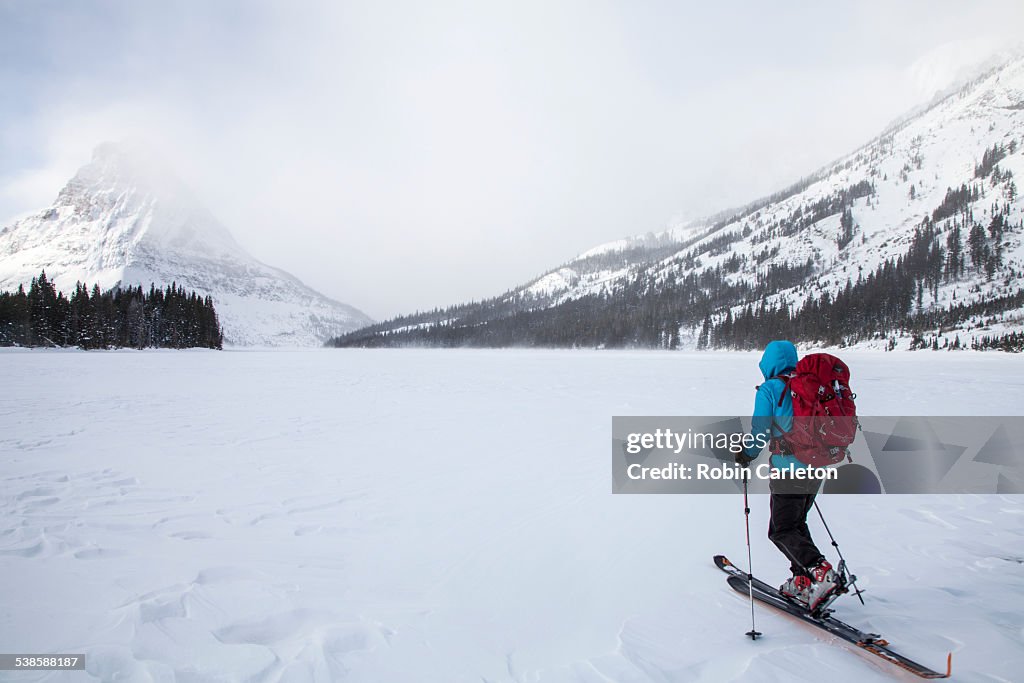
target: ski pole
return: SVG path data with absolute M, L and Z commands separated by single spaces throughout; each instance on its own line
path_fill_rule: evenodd
M 756 630 L 755 621 L 755 615 L 752 585 L 753 576 L 752 571 L 752 558 L 749 525 L 749 519 L 750 509 L 748 501 L 748 477 L 746 469 L 744 469 L 743 481 L 744 491 L 744 509 L 746 529 L 746 540 L 748 552 L 748 588 L 751 610 L 751 630 L 745 634 L 754 640 L 762 634 Z
M 854 591 L 862 605 L 865 604 L 859 588 L 857 588 L 855 581 L 856 577 L 850 572 L 837 542 L 831 532 L 823 516 L 816 500 L 815 499 L 814 505 L 824 526 L 830 538 L 832 546 L 835 548 L 846 571 L 850 578 Z

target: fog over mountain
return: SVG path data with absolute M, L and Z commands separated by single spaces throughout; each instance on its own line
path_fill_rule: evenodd
M 57 287 L 70 295 L 78 281 L 106 289 L 118 285 L 164 286 L 174 283 L 213 297 L 228 345 L 318 345 L 327 338 L 371 322 L 361 311 L 316 292 L 289 273 L 257 261 L 237 243 L 230 232 L 163 163 L 137 147 L 106 143 L 96 148 L 91 161 L 69 180 L 50 207 L 25 217 L 0 230 L 0 289 L 12 290 L 26 284 L 44 270 Z
M 1017 183 L 1024 174 L 1024 57 L 1016 56 L 905 116 L 851 153 L 820 169 L 808 169 L 802 181 L 745 205 L 659 232 L 601 244 L 496 298 L 394 319 L 338 339 L 342 346 L 407 345 L 475 346 L 756 347 L 777 336 L 833 344 L 864 344 L 889 347 L 1021 345 L 1017 336 L 1024 325 L 1024 208 Z

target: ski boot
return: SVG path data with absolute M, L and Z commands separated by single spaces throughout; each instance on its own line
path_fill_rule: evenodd
M 808 604 L 808 593 L 813 584 L 809 577 L 802 575 L 794 575 L 783 584 L 779 590 L 781 594 L 789 599 L 806 607 Z
M 807 591 L 807 602 L 808 610 L 812 613 L 821 613 L 841 594 L 847 591 L 843 567 L 838 574 L 827 560 L 822 559 L 818 564 L 810 570 L 811 585 Z

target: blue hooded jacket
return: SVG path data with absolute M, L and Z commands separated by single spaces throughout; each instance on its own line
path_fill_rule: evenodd
M 766 347 L 758 366 L 765 380 L 758 388 L 753 411 L 751 434 L 755 437 L 761 433 L 769 437 L 781 435 L 779 428 L 784 432 L 792 428 L 793 410 L 792 400 L 784 381 L 772 378 L 792 372 L 796 368 L 798 357 L 796 347 L 792 342 L 784 340 L 771 341 Z M 771 465 L 776 468 L 803 467 L 808 466 L 791 455 L 771 455 Z M 757 458 L 762 449 L 752 445 L 746 452 L 747 457 Z M 773 422 L 778 427 L 772 435 Z

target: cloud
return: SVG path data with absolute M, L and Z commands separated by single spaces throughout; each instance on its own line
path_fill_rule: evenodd
M 913 62 L 906 72 L 918 97 L 922 100 L 926 100 L 979 74 L 986 69 L 994 67 L 1020 50 L 1010 47 L 1013 41 L 1005 40 L 994 33 L 978 37 L 952 40 L 937 46 Z

